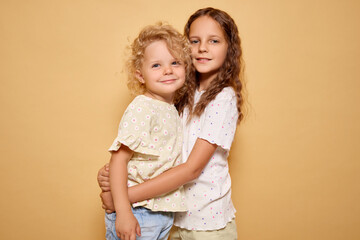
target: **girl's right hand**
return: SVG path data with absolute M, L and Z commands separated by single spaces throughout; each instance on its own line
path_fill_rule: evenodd
M 119 238 L 123 240 L 136 240 L 136 235 L 141 236 L 141 231 L 140 226 L 137 220 L 134 215 L 130 211 L 129 213 L 125 212 L 121 214 L 117 214 L 115 223 L 116 233 Z
M 103 192 L 105 192 L 110 191 L 110 187 L 109 172 L 109 165 L 108 163 L 104 165 L 98 172 L 97 180 L 99 185 Z

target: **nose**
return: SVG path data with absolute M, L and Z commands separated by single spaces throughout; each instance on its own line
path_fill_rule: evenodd
M 166 67 L 165 65 L 164 71 L 164 75 L 168 75 L 173 73 L 173 70 L 171 65 L 167 65 Z
M 206 43 L 207 42 L 201 41 L 199 45 L 199 47 L 198 51 L 201 52 L 207 52 L 207 48 Z

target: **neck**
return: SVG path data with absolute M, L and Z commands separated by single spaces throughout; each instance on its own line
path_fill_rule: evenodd
M 218 73 L 217 70 L 216 72 L 204 73 L 199 73 L 199 91 L 206 90 L 214 79 L 215 79 Z
M 174 94 L 172 94 L 168 96 L 160 96 L 157 94 L 155 94 L 150 91 L 146 91 L 144 94 L 145 96 L 161 101 L 165 102 L 169 104 L 173 104 L 173 102 Z

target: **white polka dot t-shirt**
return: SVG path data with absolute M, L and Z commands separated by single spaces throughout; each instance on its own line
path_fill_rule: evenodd
M 182 119 L 184 132 L 183 159 L 186 161 L 197 139 L 201 138 L 218 145 L 218 147 L 201 174 L 198 179 L 184 185 L 188 211 L 183 213 L 176 213 L 174 225 L 190 230 L 215 230 L 223 228 L 235 217 L 235 211 L 231 198 L 231 180 L 230 178 L 227 159 L 236 129 L 238 116 L 236 95 L 232 88 L 228 87 L 222 90 L 208 105 L 201 116 L 192 118 L 191 122 L 187 123 L 188 109 L 185 110 Z M 195 105 L 199 100 L 202 92 L 195 91 Z
M 133 186 L 155 177 L 167 170 L 181 163 L 182 135 L 182 124 L 175 106 L 162 101 L 156 100 L 143 95 L 138 95 L 130 104 L 125 111 L 120 123 L 117 137 L 108 151 L 116 151 L 120 148 L 121 144 L 128 146 L 134 153 L 128 164 L 128 187 Z M 153 211 L 167 211 L 174 212 L 187 210 L 185 203 L 183 187 L 179 189 L 155 198 L 140 202 L 134 203 L 132 207 L 142 206 Z

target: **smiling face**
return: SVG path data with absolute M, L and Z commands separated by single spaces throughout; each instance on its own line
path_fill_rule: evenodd
M 192 47 L 192 51 L 193 63 L 196 69 L 200 74 L 201 78 L 213 79 L 217 74 L 220 68 L 223 64 L 225 60 L 227 53 L 228 44 L 225 38 L 224 33 L 219 23 L 212 18 L 208 16 L 202 16 L 198 18 L 191 24 L 189 34 L 189 38 Z
M 145 50 L 143 59 L 142 64 L 140 69 L 136 71 L 136 76 L 138 80 L 146 86 L 146 92 L 143 94 L 152 98 L 167 102 L 172 103 L 175 92 L 182 87 L 185 81 L 185 65 L 173 56 L 169 51 L 167 45 L 164 41 L 154 41 L 147 46 Z

